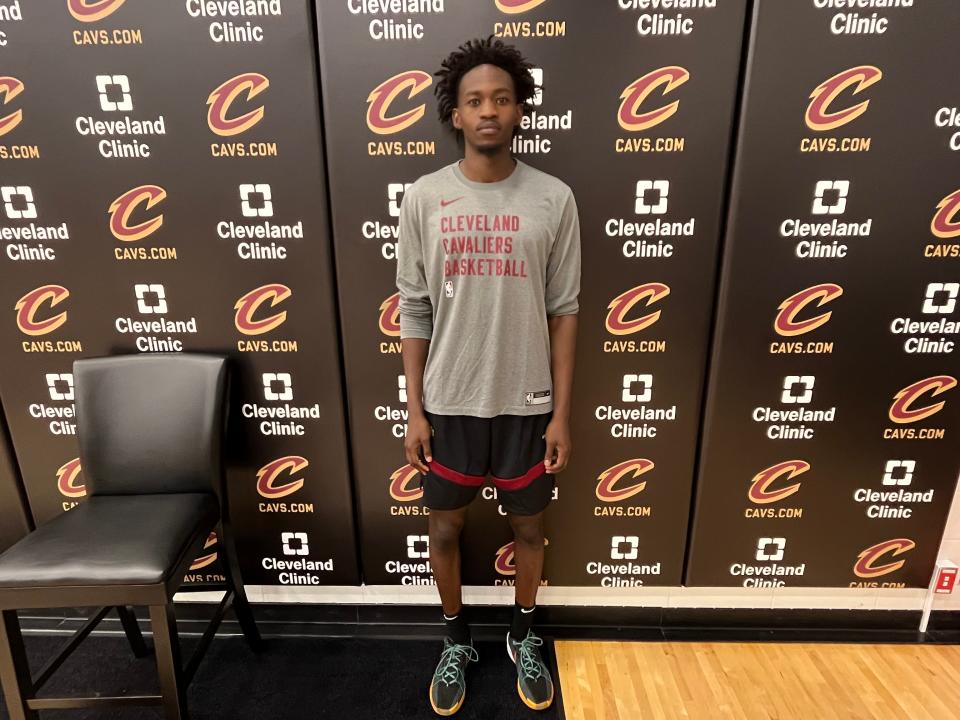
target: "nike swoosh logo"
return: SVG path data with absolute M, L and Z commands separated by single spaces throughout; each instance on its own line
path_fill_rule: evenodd
M 440 202 L 441 207 L 445 207 L 461 199 L 465 196 L 461 196 L 454 199 L 445 201 L 441 199 Z

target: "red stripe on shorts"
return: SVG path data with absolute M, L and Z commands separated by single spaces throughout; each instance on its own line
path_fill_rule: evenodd
M 438 476 L 449 481 L 466 486 L 477 486 L 482 484 L 485 480 L 485 476 L 476 476 L 464 474 L 445 466 L 434 460 L 428 463 L 428 468 Z
M 494 476 L 492 479 L 496 487 L 503 490 L 508 491 L 518 490 L 526 487 L 536 479 L 545 473 L 545 466 L 542 460 L 523 474 L 515 478 L 505 479 L 498 478 Z

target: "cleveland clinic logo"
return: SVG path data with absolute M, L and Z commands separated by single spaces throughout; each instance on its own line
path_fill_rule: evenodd
M 398 99 L 403 94 L 406 100 L 410 100 L 432 85 L 432 76 L 421 70 L 409 70 L 394 75 L 381 83 L 368 94 L 366 120 L 368 128 L 376 134 L 386 135 L 400 132 L 412 126 L 424 116 L 427 106 L 422 103 L 406 110 L 399 110 L 394 114 L 393 104 L 401 105 Z
M 269 87 L 269 79 L 260 73 L 242 73 L 227 80 L 211 92 L 206 101 L 208 108 L 207 119 L 210 130 L 221 137 L 231 137 L 247 131 L 263 119 L 265 111 L 263 104 L 244 111 L 239 107 L 235 109 L 234 105 L 241 106 L 244 102 L 248 103 Z
M 286 309 L 268 315 L 262 307 L 272 308 L 280 304 L 292 295 L 292 290 L 287 286 L 280 284 L 267 284 L 259 287 L 247 293 L 237 300 L 234 306 L 235 312 L 235 328 L 245 335 L 255 336 L 272 331 L 284 323 L 287 317 Z
M 9 76 L 0 76 L 0 107 L 6 106 L 24 90 L 24 84 L 16 78 Z M 17 109 L 4 115 L 0 113 L 0 136 L 7 134 L 19 125 L 23 117 L 23 109 Z

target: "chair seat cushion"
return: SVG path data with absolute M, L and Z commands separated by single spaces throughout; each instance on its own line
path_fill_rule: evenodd
M 72 509 L 44 524 L 0 555 L 0 589 L 65 586 L 146 585 L 161 583 L 168 577 L 200 534 L 207 535 L 217 522 L 219 511 L 216 497 L 208 493 L 92 496 Z

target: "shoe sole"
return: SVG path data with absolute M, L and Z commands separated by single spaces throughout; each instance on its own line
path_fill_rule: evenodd
M 523 692 L 518 677 L 517 684 L 517 688 L 518 694 L 525 705 L 531 709 L 536 710 L 544 710 L 551 706 L 554 698 L 554 693 L 552 687 L 550 696 L 548 699 L 540 703 L 531 700 L 526 697 Z M 512 662 L 516 665 L 516 660 L 510 642 L 509 631 L 506 637 L 506 641 L 508 656 Z
M 435 713 L 440 716 L 451 716 L 460 710 L 465 700 L 465 692 L 464 692 L 457 704 L 452 709 L 446 710 L 439 708 L 434 704 L 431 692 L 430 699 L 430 704 Z

